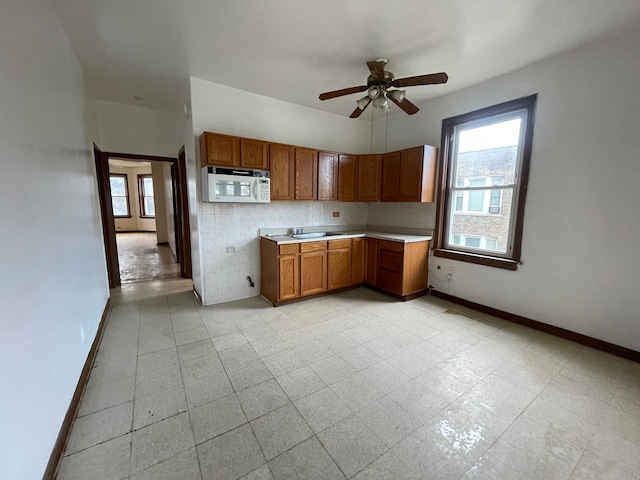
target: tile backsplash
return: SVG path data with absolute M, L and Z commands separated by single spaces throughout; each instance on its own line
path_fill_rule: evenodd
M 300 227 L 322 225 L 362 225 L 367 223 L 368 204 L 356 202 L 318 202 L 285 201 L 266 204 L 200 203 L 200 234 L 203 259 L 203 276 L 205 287 L 203 302 L 207 305 L 259 295 L 260 291 L 260 267 L 259 228 Z M 256 287 L 249 286 L 246 276 L 251 276 Z M 339 212 L 339 217 L 333 217 L 333 212 Z M 236 250 L 228 252 L 228 248 Z
M 436 212 L 435 203 L 397 203 L 393 202 L 385 203 L 368 203 L 367 223 L 371 229 L 377 225 L 398 227 L 434 229 L 435 225 L 435 216 Z

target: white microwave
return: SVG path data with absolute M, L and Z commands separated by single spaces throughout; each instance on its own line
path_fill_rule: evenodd
M 207 202 L 250 203 L 270 203 L 270 180 L 269 171 L 206 166 L 201 169 L 202 181 L 202 201 Z

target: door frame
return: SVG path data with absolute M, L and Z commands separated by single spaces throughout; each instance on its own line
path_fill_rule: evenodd
M 192 274 L 191 253 L 191 246 L 185 150 L 183 145 L 180 150 L 177 158 L 112 152 L 102 152 L 94 142 L 94 153 L 98 186 L 98 193 L 101 212 L 109 287 L 113 288 L 121 285 L 112 203 L 109 178 L 109 159 L 114 158 L 145 161 L 156 161 L 172 163 L 172 189 L 174 193 L 174 225 L 176 236 L 177 259 L 180 263 L 181 277 L 190 279 Z

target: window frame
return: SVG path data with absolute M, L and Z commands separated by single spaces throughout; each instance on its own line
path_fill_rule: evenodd
M 529 96 L 509 101 L 445 119 L 442 123 L 442 130 L 437 197 L 436 227 L 434 238 L 434 256 L 515 271 L 522 262 L 521 253 L 524 211 L 529 178 L 530 162 L 537 93 Z M 446 235 L 444 230 L 448 228 L 448 217 L 452 210 L 449 201 L 449 177 L 451 169 L 455 167 L 455 161 L 452 157 L 454 146 L 456 126 L 516 112 L 519 110 L 526 110 L 527 115 L 521 147 L 521 162 L 517 186 L 514 190 L 514 202 L 512 212 L 515 212 L 515 218 L 511 228 L 513 228 L 512 246 L 510 255 L 492 255 L 487 252 L 477 253 L 472 251 L 454 250 L 447 248 L 444 243 Z M 488 215 L 500 215 L 501 213 Z M 455 198 L 451 197 L 455 203 Z
M 114 219 L 115 218 L 132 218 L 131 213 L 129 193 L 128 176 L 126 173 L 113 173 L 109 172 L 109 193 L 111 200 L 111 206 Z M 115 214 L 115 210 L 113 208 L 113 196 L 111 186 L 111 177 L 120 177 L 124 179 L 125 197 L 126 201 L 127 211 L 127 215 L 119 215 Z M 115 197 L 119 198 L 122 196 L 117 196 Z
M 150 178 L 153 184 L 152 174 L 137 174 L 138 188 L 139 212 L 140 218 L 147 218 L 151 219 L 155 218 L 155 214 L 151 215 L 147 214 L 145 206 L 144 181 L 145 178 Z M 152 198 L 154 198 L 154 208 L 155 206 L 155 188 L 154 190 L 154 194 Z

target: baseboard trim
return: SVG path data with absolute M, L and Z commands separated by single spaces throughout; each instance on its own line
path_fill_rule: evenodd
M 107 299 L 97 332 L 86 360 L 72 398 L 55 443 L 43 476 L 43 480 L 54 480 L 75 418 L 77 413 L 81 398 L 95 360 L 100 342 L 103 334 L 110 307 L 110 299 Z
M 431 295 L 467 307 L 525 326 L 569 340 L 586 346 L 612 354 L 635 362 L 640 363 L 640 352 L 595 338 L 538 321 L 473 302 L 442 292 L 435 290 L 431 290 Z

